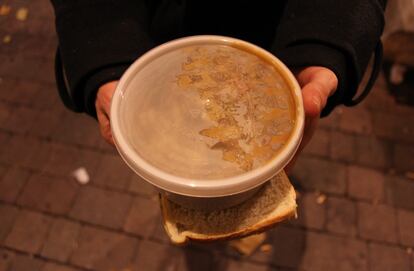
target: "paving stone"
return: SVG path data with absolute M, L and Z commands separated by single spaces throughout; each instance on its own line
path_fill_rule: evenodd
M 135 251 L 138 243 L 137 240 L 120 234 L 87 226 L 84 226 L 81 230 L 78 242 L 78 246 L 70 258 L 70 263 L 84 268 L 98 270 L 98 271 L 121 270 L 131 270 Z M 149 269 L 140 269 L 144 271 Z
M 397 104 L 388 90 L 382 73 L 370 96 L 356 108 L 337 107 L 328 117 L 322 118 L 313 139 L 304 151 L 293 174 L 292 181 L 302 194 L 298 200 L 299 218 L 283 224 L 271 231 L 266 241 L 273 247 L 268 253 L 258 251 L 246 258 L 231 254 L 224 244 L 192 246 L 185 248 L 171 246 L 163 228 L 158 206 L 152 200 L 158 191 L 135 174 L 127 173 L 113 146 L 107 144 L 102 140 L 95 120 L 83 114 L 75 114 L 64 107 L 58 95 L 53 73 L 54 56 L 57 42 L 53 21 L 53 8 L 47 0 L 35 1 L 16 0 L 6 3 L 14 8 L 9 16 L 0 16 L 0 33 L 12 35 L 12 42 L 2 48 L 0 56 L 0 90 L 0 106 L 0 246 L 0 271 L 68 271 L 91 270 L 126 271 L 157 270 L 176 271 L 213 270 L 322 271 L 409 270 L 414 271 L 414 254 L 409 255 L 404 246 L 413 247 L 414 181 L 401 177 L 414 170 L 414 113 L 414 108 Z M 91 178 L 92 185 L 81 187 L 69 216 L 82 222 L 69 221 L 61 216 L 70 205 L 64 184 L 75 184 L 74 180 L 65 180 L 80 166 L 86 167 Z M 14 12 L 21 6 L 29 8 L 29 18 L 23 22 L 16 20 Z M 61 177 L 36 182 L 28 175 L 40 173 Z M 30 208 L 59 214 L 59 219 L 26 210 Z M 316 202 L 318 195 L 307 190 L 329 194 L 323 205 Z M 124 189 L 134 193 L 136 197 L 114 191 Z M 356 222 L 358 231 L 358 240 L 353 238 Z M 8 203 L 15 204 L 18 199 L 21 205 L 18 209 Z M 97 228 L 80 224 L 97 224 Z M 383 172 L 400 176 L 386 176 Z M 354 203 L 358 208 L 355 214 Z
M 73 251 L 77 246 L 78 237 L 80 229 L 80 224 L 64 219 L 58 219 L 53 222 L 50 231 L 43 247 L 41 254 L 43 257 L 52 259 L 57 260 L 62 262 L 66 262 Z
M 53 144 L 52 147 L 51 153 L 45 167 L 45 171 L 49 173 L 64 176 L 70 176 L 72 172 L 80 167 L 84 167 L 88 172 L 90 177 L 92 178 L 95 176 L 96 168 L 100 158 L 100 154 L 96 152 L 69 146 L 58 144 Z
M 10 141 L 10 137 L 12 137 L 10 135 L 5 133 L 1 131 L 0 132 L 0 143 L 3 147 L 4 146 Z
M 40 271 L 77 271 L 80 269 L 76 269 L 68 266 L 55 264 L 55 263 L 48 262 L 42 267 L 44 268 Z
M 268 270 L 271 271 L 295 271 L 298 269 L 290 268 L 279 267 L 275 267 Z M 303 270 L 305 270 L 304 268 Z
M 391 109 L 397 114 L 404 117 L 406 115 L 410 115 L 411 117 L 414 111 L 412 106 L 404 104 L 399 103 L 395 103 L 394 106 L 395 107 Z
M 17 217 L 19 212 L 17 208 L 13 206 L 2 204 L 0 204 L 0 216 L 1 220 L 0 227 L 0 244 L 2 244 L 4 240 L 11 230 Z
M 54 63 L 46 58 L 40 58 L 42 59 L 36 63 L 40 66 L 38 70 L 36 70 L 35 79 L 43 83 L 55 83 L 55 74 Z M 30 59 L 30 57 L 27 58 Z
M 335 129 L 339 128 L 339 125 L 341 121 L 343 108 L 342 106 L 339 106 L 328 116 L 320 119 L 318 126 L 323 128 L 335 130 Z
M 251 260 L 261 263 L 269 264 L 274 264 L 274 265 L 292 268 L 297 268 L 302 260 L 307 245 L 306 242 L 306 232 L 300 229 L 295 228 L 281 227 L 281 226 L 272 230 L 267 233 L 267 238 L 265 241 L 266 244 L 269 244 L 273 247 L 271 253 L 264 253 L 258 250 L 253 253 L 250 257 Z
M 374 240 L 395 243 L 397 242 L 397 233 L 396 216 L 395 211 L 393 208 L 386 205 L 375 205 L 364 203 L 358 203 L 358 227 L 359 233 L 361 237 L 370 240 Z
M 386 82 L 382 73 L 377 80 L 376 83 L 373 88 L 371 93 L 375 94 L 373 95 L 369 95 L 365 101 L 364 102 L 364 103 L 369 110 L 373 111 L 378 111 L 389 112 L 395 109 L 396 105 L 396 101 L 391 94 L 390 96 L 386 86 Z
M 15 253 L 9 250 L 4 249 L 0 248 L 0 271 L 9 271 L 10 269 L 10 267 L 15 257 Z
M 45 263 L 44 261 L 33 257 L 34 256 L 27 255 L 23 255 L 19 254 L 14 257 L 13 261 L 10 266 L 9 270 L 12 271 L 42 271 L 42 269 Z
M 407 171 L 413 171 L 414 169 L 414 145 L 402 144 L 396 144 L 395 146 L 393 160 L 393 164 L 396 169 L 404 172 Z
M 32 20 L 36 20 L 36 19 L 40 20 L 43 24 L 50 24 L 49 20 L 53 18 L 53 8 L 50 4 L 49 6 L 47 1 L 32 1 L 34 2 L 30 2 L 26 3 L 28 9 L 31 10 L 37 10 L 39 11 L 30 15 Z
M 139 197 L 135 197 L 133 204 L 130 210 L 125 223 L 124 228 L 125 231 L 131 233 L 136 234 L 143 237 L 149 237 L 154 231 L 160 215 L 160 210 L 158 200 L 147 199 Z
M 398 222 L 398 226 L 399 230 L 398 230 L 400 242 L 403 245 L 411 247 L 414 247 L 414 212 L 410 212 L 405 210 L 398 210 L 397 213 Z
M 41 171 L 48 159 L 50 147 L 49 143 L 41 140 L 26 136 L 15 135 L 10 138 L 8 143 L 4 147 L 0 153 L 0 161 L 9 164 L 16 165 L 20 165 L 32 169 Z
M 302 156 L 298 160 L 292 173 L 291 181 L 301 187 L 307 190 L 315 190 L 329 193 L 340 194 L 344 194 L 346 190 L 346 168 L 344 164 L 329 161 L 320 159 Z
M 14 102 L 12 99 L 14 96 L 12 89 L 13 90 L 18 82 L 18 80 L 11 78 L 1 77 L 0 82 L 0 87 L 6 91 L 1 91 L 0 96 L 0 101 L 7 102 L 7 103 Z M 2 106 L 0 106 L 0 108 L 4 106 L 5 106 L 5 103 L 1 103 Z
M 356 209 L 355 203 L 345 198 L 341 198 L 329 197 L 327 201 L 327 210 L 326 227 L 328 231 L 339 234 L 343 234 L 349 236 L 355 236 L 357 233 L 357 227 L 356 222 L 357 218 Z
M 371 112 L 361 106 L 353 108 L 345 108 L 340 120 L 340 129 L 344 131 L 351 132 L 359 134 L 371 134 L 373 129 L 372 119 Z
M 9 43 L 3 43 L 2 45 L 2 49 L 1 53 L 5 55 L 9 55 L 9 56 L 18 54 L 22 51 L 20 49 L 21 45 L 21 42 L 24 37 L 24 35 L 23 31 L 15 31 L 14 27 L 12 27 L 13 32 L 11 36 L 10 34 L 11 34 L 10 30 L 6 29 L 4 29 L 3 23 L 2 21 L 2 25 L 0 27 L 0 32 L 2 37 L 4 37 L 8 35 L 10 35 L 11 39 Z
M 26 140 L 28 144 L 34 144 L 29 146 L 26 146 L 27 150 L 22 160 L 18 160 L 17 163 L 24 167 L 37 171 L 42 171 L 47 163 L 48 159 L 50 158 L 52 145 L 49 141 L 42 140 L 31 138 L 27 138 Z M 20 152 L 20 147 L 19 150 Z M 24 148 L 23 151 L 24 153 Z
M 0 102 L 0 128 L 6 130 L 7 124 L 7 123 L 9 119 L 13 113 L 14 108 L 10 105 L 3 102 Z
M 170 239 L 167 234 L 163 226 L 163 221 L 161 216 L 160 214 L 156 220 L 154 230 L 151 235 L 151 238 L 160 242 L 166 243 L 170 243 Z
M 298 208 L 298 215 L 297 219 L 291 219 L 290 223 L 312 229 L 323 229 L 325 224 L 325 220 L 326 206 L 325 204 L 318 204 L 317 201 L 318 196 L 317 193 L 300 193 L 297 200 Z
M 51 177 L 43 175 L 33 175 L 28 181 L 21 194 L 18 199 L 18 203 L 21 205 L 40 210 L 57 214 L 64 214 L 68 213 L 73 203 L 79 187 L 75 182 Z
M 82 187 L 74 205 L 70 213 L 70 217 L 83 221 L 115 229 L 119 229 L 123 226 L 132 202 L 132 198 L 130 195 L 118 192 L 105 190 L 94 187 Z
M 384 189 L 385 183 L 384 176 L 381 172 L 367 168 L 352 165 L 348 167 L 348 193 L 352 198 L 370 200 L 376 202 L 384 200 Z
M 68 111 L 64 111 L 61 116 L 61 121 L 60 125 L 56 127 L 55 131 L 53 132 L 52 137 L 57 140 L 64 143 L 69 143 L 76 144 L 84 146 L 98 146 L 100 141 L 100 134 L 98 124 L 96 120 L 86 115 L 82 114 L 73 114 L 73 112 Z
M 311 140 L 308 144 L 303 151 L 304 153 L 309 154 L 326 157 L 329 156 L 331 144 L 332 137 L 331 135 L 331 131 L 324 129 L 317 129 Z
M 411 143 L 414 143 L 414 130 L 413 126 L 414 120 L 414 116 L 411 114 L 407 114 L 401 115 L 393 113 L 376 111 L 373 115 L 374 125 L 374 131 L 376 135 L 395 141 L 399 141 Z
M 13 77 L 32 80 L 36 80 L 39 73 L 36 69 L 30 69 L 26 67 L 33 67 L 39 65 L 39 58 L 26 58 L 19 54 L 18 55 L 10 56 L 3 60 L 8 64 L 4 65 L 8 68 L 0 68 L 1 73 L 5 76 Z
M 15 107 L 5 122 L 3 122 L 2 127 L 6 130 L 15 133 L 22 134 L 26 133 L 29 129 L 37 113 L 38 112 L 32 109 L 20 106 L 21 107 Z
M 22 210 L 19 214 L 16 220 L 12 229 L 6 238 L 4 244 L 7 247 L 13 248 L 19 250 L 30 253 L 38 253 L 40 250 L 44 242 L 51 223 L 51 219 L 42 214 L 30 211 Z
M 100 150 L 106 153 L 110 153 L 117 154 L 116 148 L 111 144 L 107 143 L 101 136 L 97 146 L 96 147 Z
M 18 3 L 18 1 L 12 1 L 15 3 L 11 5 L 10 4 L 11 10 L 10 14 L 3 17 L 4 22 L 8 22 L 8 27 L 1 28 L 1 32 L 2 31 L 6 33 L 15 33 L 24 32 L 25 29 L 28 23 L 27 23 L 30 18 L 28 15 L 27 20 L 22 21 L 20 20 L 16 20 L 15 16 L 14 15 L 18 8 L 20 8 L 22 3 Z M 15 46 L 13 38 L 10 43 L 6 44 L 9 46 Z
M 370 266 L 371 270 L 380 271 L 388 271 L 392 270 L 405 271 L 410 271 L 410 265 L 409 256 L 406 251 L 397 247 L 393 247 L 372 243 L 369 246 L 369 250 Z
M 406 178 L 399 177 L 395 176 L 387 176 L 385 180 L 385 190 L 386 202 L 389 204 L 399 208 L 406 208 L 414 211 L 414 201 L 413 197 L 414 193 L 414 182 Z
M 0 179 L 0 199 L 5 202 L 14 203 L 22 188 L 25 184 L 31 173 L 21 168 L 15 167 L 10 167 L 4 177 Z
M 29 33 L 28 29 L 26 27 L 26 33 L 24 33 L 24 38 L 27 38 L 22 42 L 20 50 L 22 54 L 26 57 L 37 57 L 43 59 L 50 59 L 52 60 L 56 52 L 56 44 L 54 41 L 55 37 L 47 37 L 37 34 L 34 35 Z M 36 22 L 31 21 L 31 25 Z
M 243 261 L 229 260 L 228 263 L 227 269 L 225 270 L 232 271 L 269 271 L 269 267 L 268 266 L 255 264 Z
M 183 254 L 181 254 L 179 248 L 146 240 L 143 240 L 139 245 L 134 264 L 135 271 L 142 270 L 158 270 L 162 269 L 169 270 L 180 270 L 180 263 L 182 266 L 182 260 Z
M 93 180 L 94 183 L 108 187 L 112 188 L 121 189 L 125 189 L 128 187 L 132 174 L 134 174 L 132 171 L 121 158 L 119 155 L 111 155 L 107 154 L 103 155 L 98 166 L 96 176 Z
M 5 166 L 0 164 L 0 180 L 3 179 L 3 178 L 6 174 L 9 169 L 9 167 Z
M 64 111 L 69 111 L 69 109 L 65 108 L 61 100 L 60 100 L 56 84 L 53 82 L 54 83 L 48 82 L 42 82 L 36 81 L 39 85 L 40 90 L 37 94 L 37 99 L 33 100 L 31 106 L 32 106 L 37 109 L 44 111 L 45 110 L 52 110 L 57 112 L 58 111 L 64 109 Z
M 2 147 L 2 152 L 0 152 L 0 161 L 9 164 L 13 164 L 17 162 L 18 161 L 20 161 L 24 160 L 25 156 L 25 152 L 26 150 L 26 154 L 31 152 L 33 150 L 33 146 L 37 143 L 35 140 L 31 139 L 21 136 L 12 136 L 14 137 L 10 137 L 8 144 L 4 145 L 3 149 Z
M 152 197 L 157 193 L 157 189 L 146 181 L 137 175 L 136 174 L 132 174 L 129 185 L 128 190 L 131 192 L 147 197 Z
M 339 271 L 363 271 L 368 270 L 367 261 L 368 263 L 368 256 L 367 247 L 364 242 L 346 237 L 340 237 L 324 234 L 322 233 L 308 232 L 306 238 L 306 249 L 303 256 L 300 260 L 300 267 L 305 270 L 314 271 L 334 270 Z
M 390 159 L 391 155 L 391 148 L 390 144 L 386 141 L 370 136 L 357 136 L 356 139 L 356 150 L 357 154 L 356 160 L 360 165 L 364 165 L 377 168 L 384 168 L 388 167 L 391 163 Z
M 355 161 L 356 157 L 355 142 L 355 138 L 354 136 L 350 134 L 346 134 L 334 131 L 331 136 L 332 138 L 332 142 L 330 150 L 331 154 L 330 154 L 332 159 L 335 160 L 340 161 L 351 162 Z
M 206 253 L 179 248 L 175 246 L 162 244 L 146 240 L 145 240 L 140 243 L 133 266 L 133 271 L 146 270 L 178 270 L 183 271 L 198 270 L 202 271 L 215 270 L 210 268 L 211 264 L 211 256 Z
M 4 72 L 6 68 L 6 65 L 11 65 L 15 64 L 13 62 L 13 58 L 9 56 L 5 55 L 1 54 L 3 55 L 0 55 L 0 59 L 2 64 L 3 64 L 0 68 L 0 72 Z M 11 76 L 4 76 L 4 75 L 1 77 L 5 77 L 7 78 Z
M 31 124 L 30 129 L 30 134 L 39 137 L 51 138 L 53 133 L 61 123 L 61 117 L 63 108 L 63 106 L 61 110 L 42 110 L 38 112 L 35 118 L 35 121 Z
M 180 254 L 184 254 L 184 263 L 181 268 L 183 270 L 187 271 L 198 270 L 203 271 L 212 270 L 216 270 L 212 264 L 213 260 L 211 254 L 206 251 L 198 251 L 185 248 L 181 248 L 180 250 Z M 255 269 L 252 269 L 252 271 L 255 271 Z

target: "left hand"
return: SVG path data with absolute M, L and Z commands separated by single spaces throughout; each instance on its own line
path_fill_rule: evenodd
M 305 116 L 305 124 L 303 138 L 298 150 L 291 162 L 286 166 L 285 171 L 291 170 L 297 158 L 301 151 L 310 141 L 316 129 L 320 115 L 327 102 L 328 97 L 332 95 L 336 91 L 338 84 L 338 80 L 334 72 L 324 67 L 312 66 L 310 67 L 303 68 L 295 72 L 295 76 L 302 89 L 302 93 Z
M 96 112 L 100 130 L 102 136 L 109 144 L 114 145 L 114 143 L 111 131 L 110 122 L 110 109 L 111 101 L 117 85 L 118 81 L 113 81 L 103 84 L 98 90 L 95 102 Z

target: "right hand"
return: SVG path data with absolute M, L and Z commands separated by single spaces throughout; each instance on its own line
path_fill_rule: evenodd
M 338 84 L 338 79 L 334 72 L 324 67 L 311 66 L 298 70 L 296 73 L 296 77 L 302 89 L 302 93 L 305 116 L 305 124 L 303 137 L 299 148 L 294 157 L 286 167 L 285 169 L 288 173 L 292 169 L 301 151 L 310 141 L 316 129 L 320 115 L 327 102 L 328 98 L 336 91 Z
M 114 143 L 111 131 L 110 122 L 110 106 L 113 94 L 114 94 L 118 81 L 113 81 L 105 84 L 101 86 L 98 90 L 95 102 L 96 111 L 99 124 L 100 130 L 102 136 L 109 144 L 114 145 Z

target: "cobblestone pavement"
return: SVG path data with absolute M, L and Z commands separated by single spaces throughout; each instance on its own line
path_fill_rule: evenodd
M 154 190 L 142 180 L 132 174 L 113 149 L 100 138 L 96 122 L 89 117 L 67 111 L 58 99 L 53 76 L 53 59 L 56 45 L 52 9 L 46 0 L 0 2 L 11 7 L 0 9 L 0 179 L 0 271 L 64 271 L 87 270 L 127 271 L 144 270 L 187 270 L 290 271 L 294 270 L 379 271 L 414 271 L 414 119 L 414 109 L 396 104 L 387 93 L 384 78 L 379 79 L 372 94 L 362 105 L 351 109 L 339 108 L 330 117 L 323 119 L 314 139 L 299 161 L 291 177 L 299 193 L 299 218 L 284 224 L 269 232 L 265 242 L 273 246 L 269 252 L 259 251 L 248 257 L 242 257 L 225 244 L 180 248 L 170 245 L 160 224 L 160 213 Z M 70 177 L 71 172 L 80 166 L 86 167 L 91 177 L 91 183 L 82 186 Z M 19 8 L 28 8 L 28 15 L 26 19 L 20 10 L 19 21 L 15 15 Z

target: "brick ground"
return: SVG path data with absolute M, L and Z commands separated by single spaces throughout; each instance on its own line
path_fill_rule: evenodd
M 127 232 L 138 235 L 144 237 L 149 237 L 154 231 L 160 215 L 158 208 L 159 204 L 157 199 L 145 199 L 140 197 L 136 197 L 130 210 L 123 229 Z
M 360 199 L 370 200 L 374 202 L 384 201 L 384 177 L 382 173 L 371 169 L 352 165 L 348 169 L 348 195 L 353 198 Z
M 91 223 L 117 229 L 122 227 L 132 201 L 132 199 L 130 195 L 114 191 L 109 191 L 94 187 L 84 187 L 80 192 L 77 199 L 72 208 L 70 215 L 72 218 Z
M 28 178 L 29 178 L 30 174 L 29 172 L 23 169 L 15 167 L 10 167 L 7 171 L 0 182 L 0 199 L 7 202 L 14 202 L 19 194 Z
M 77 247 L 78 243 L 77 243 L 80 230 L 81 227 L 80 224 L 75 222 L 64 219 L 56 219 L 53 223 L 43 246 L 41 253 L 42 256 L 48 258 L 64 262 L 68 260 L 74 249 Z
M 121 234 L 99 229 L 93 228 L 87 226 L 82 228 L 79 237 L 78 245 L 70 257 L 70 263 L 85 268 L 93 268 L 97 270 L 124 270 L 132 266 L 133 257 L 139 240 Z
M 382 271 L 390 270 L 409 271 L 410 269 L 410 255 L 407 254 L 405 250 L 397 247 L 391 247 L 383 245 L 375 244 L 369 244 L 369 258 L 370 266 L 371 270 Z
M 303 193 L 299 195 L 298 202 L 299 209 L 298 212 L 298 219 L 290 221 L 293 225 L 299 225 L 307 228 L 314 229 L 324 229 L 326 212 L 326 204 L 318 204 L 317 199 L 319 195 L 316 193 Z
M 26 184 L 17 201 L 18 204 L 23 206 L 30 207 L 43 211 L 58 214 L 65 214 L 70 210 L 78 189 L 78 185 L 76 183 L 65 180 L 39 175 L 34 175 Z
M 326 229 L 331 232 L 351 236 L 355 236 L 357 232 L 357 227 L 356 223 L 357 219 L 357 210 L 356 205 L 353 201 L 343 198 L 330 197 L 327 201 L 327 206 Z
M 49 230 L 52 219 L 42 214 L 30 211 L 22 211 L 16 219 L 13 227 L 7 236 L 4 242 L 4 246 L 30 253 L 39 253 L 41 248 Z
M 373 205 L 365 203 L 359 203 L 358 206 L 358 226 L 359 234 L 364 238 L 371 240 L 390 242 L 397 243 L 397 233 L 396 216 L 395 211 L 392 207 L 384 205 Z
M 298 199 L 298 219 L 290 221 L 268 232 L 265 242 L 271 246 L 270 252 L 256 251 L 249 257 L 242 257 L 225 243 L 209 245 L 194 245 L 184 248 L 171 245 L 162 227 L 155 189 L 131 172 L 113 149 L 100 138 L 96 122 L 87 116 L 70 112 L 61 105 L 54 83 L 53 62 L 57 43 L 54 30 L 52 8 L 47 0 L 30 1 L 11 0 L 0 3 L 11 6 L 11 13 L 0 17 L 0 271 L 74 271 L 99 270 L 122 271 L 199 271 L 245 271 L 332 271 L 380 271 L 385 270 L 414 271 L 414 179 L 414 108 L 397 104 L 389 94 L 383 76 L 379 78 L 372 93 L 362 104 L 355 108 L 337 108 L 328 118 L 322 119 L 313 139 L 302 155 L 291 175 L 291 179 L 300 193 Z M 83 187 L 71 177 L 71 172 L 81 166 L 86 168 L 92 181 Z M 17 9 L 25 6 L 29 11 L 27 21 L 18 21 L 15 16 Z M 11 43 L 3 44 L 3 37 L 11 35 Z

